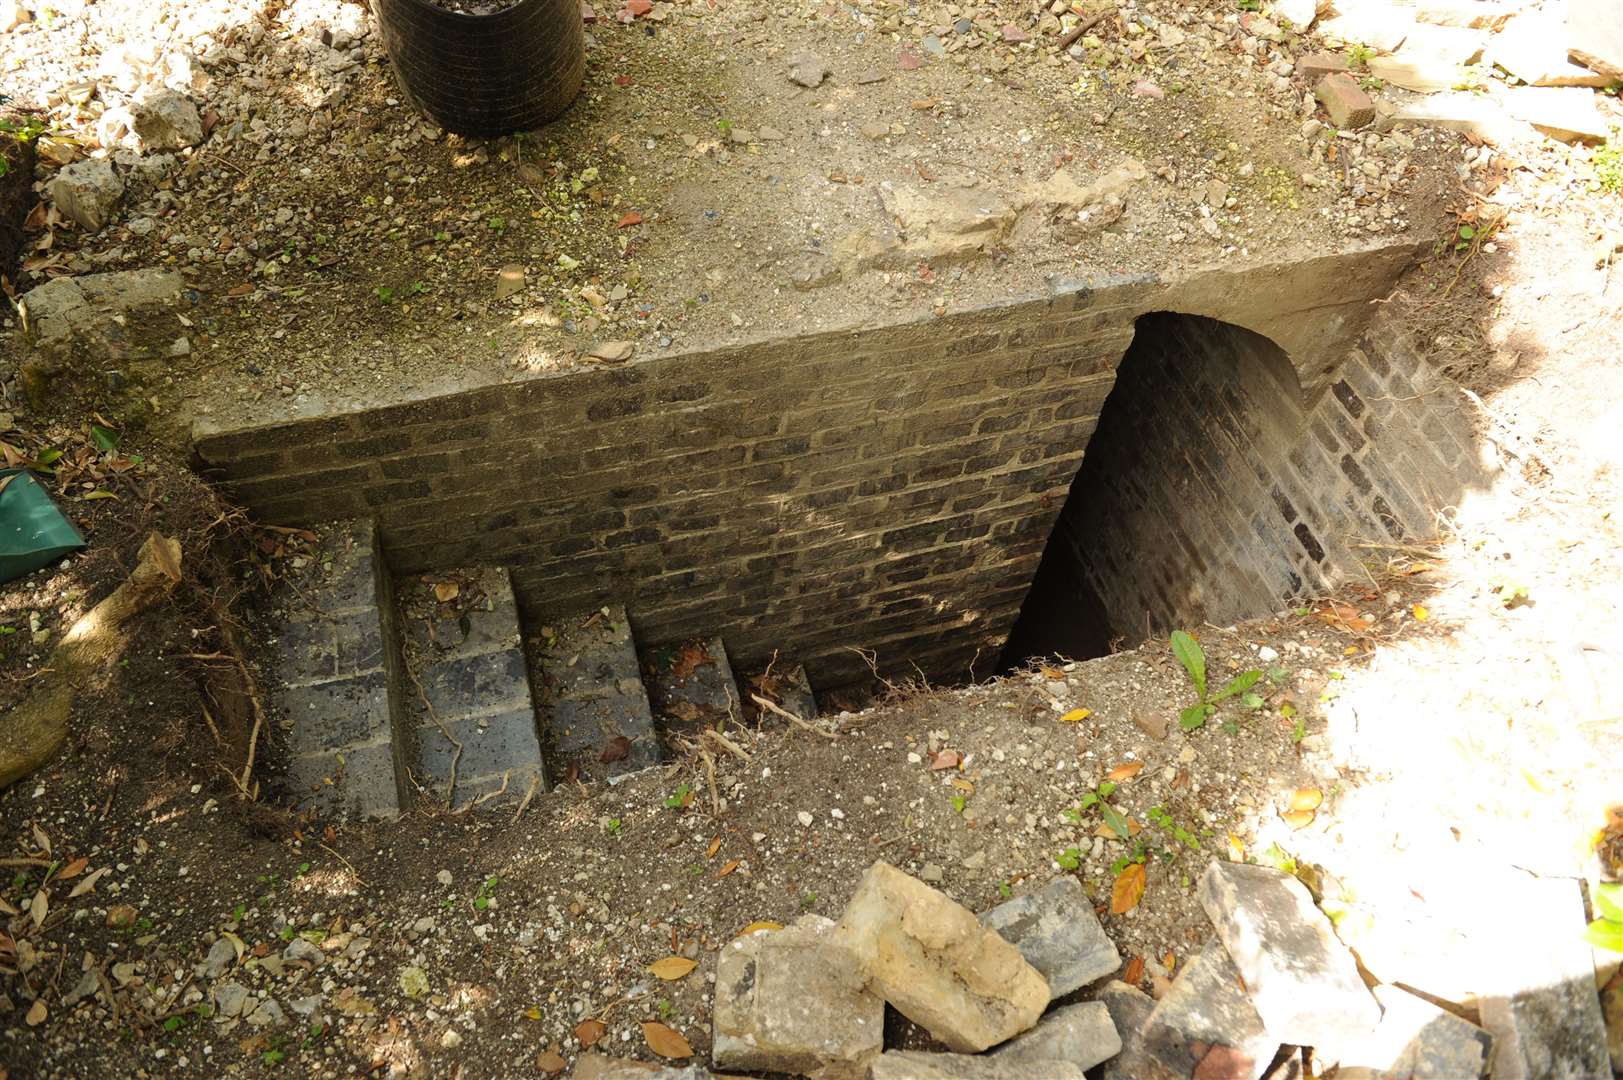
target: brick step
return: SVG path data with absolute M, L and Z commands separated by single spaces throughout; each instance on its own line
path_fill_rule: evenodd
M 485 567 L 403 579 L 396 594 L 404 647 L 406 724 L 402 732 L 402 757 L 412 786 L 438 803 L 464 807 L 476 801 L 520 800 L 533 789 L 546 790 L 547 781 L 518 615 L 509 575 L 504 568 Z
M 388 576 L 370 520 L 335 525 L 320 541 L 316 557 L 290 580 L 289 602 L 273 639 L 278 649 L 268 702 L 288 752 L 287 785 L 294 806 L 321 814 L 353 814 L 371 817 L 395 817 L 405 800 L 393 733 L 400 717 L 400 659 Z
M 745 700 L 744 715 L 755 722 L 783 722 L 778 716 L 758 705 L 751 699 L 751 695 L 759 695 L 784 710 L 804 720 L 811 720 L 818 715 L 817 701 L 803 665 L 786 666 L 775 663 L 763 672 L 745 677 L 740 684 Z
M 743 716 L 737 684 L 721 637 L 649 647 L 643 651 L 643 674 L 654 716 L 665 733 L 694 737 L 703 729 L 727 720 L 740 721 Z
M 660 760 L 660 744 L 643 681 L 629 621 L 623 608 L 606 607 L 560 619 L 527 638 L 531 677 L 552 782 L 610 780 L 652 765 Z

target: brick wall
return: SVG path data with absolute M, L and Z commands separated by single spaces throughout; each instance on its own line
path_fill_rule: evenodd
M 409 573 L 492 561 L 511 566 L 527 620 L 549 620 L 610 601 L 625 603 L 644 644 L 720 632 L 741 669 L 763 665 L 775 650 L 806 664 L 814 682 L 826 689 L 866 673 L 852 646 L 877 653 L 882 667 L 960 678 L 978 653 L 988 669 L 1021 604 L 1140 313 L 1165 307 L 1202 311 L 1315 342 L 1306 379 L 1321 377 L 1320 361 L 1409 260 L 1408 247 L 1303 263 L 1290 290 L 1279 289 L 1280 267 L 1202 275 L 1175 284 L 1139 277 L 939 319 L 732 347 L 532 379 L 359 412 L 198 436 L 200 463 L 265 520 L 285 524 L 372 515 L 394 569 Z
M 1347 354 L 1315 407 L 1305 408 L 1292 363 L 1271 341 L 1241 328 L 1200 318 L 1161 313 L 1143 317 L 1055 534 L 1104 612 L 1110 635 L 1133 642 L 1205 621 L 1219 625 L 1281 609 L 1295 596 L 1320 594 L 1380 552 L 1359 544 L 1396 542 L 1438 533 L 1437 512 L 1455 504 L 1464 488 L 1482 482 L 1471 432 L 1454 389 L 1435 377 L 1402 339 L 1378 326 Z M 1036 624 L 1052 624 L 1058 607 L 1075 602 L 1072 592 L 1034 589 L 1030 616 Z

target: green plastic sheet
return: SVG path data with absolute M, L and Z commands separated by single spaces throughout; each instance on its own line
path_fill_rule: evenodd
M 59 509 L 35 476 L 25 468 L 0 469 L 0 536 L 0 582 L 9 581 L 47 565 L 64 555 L 84 548 L 85 542 L 78 531 Z

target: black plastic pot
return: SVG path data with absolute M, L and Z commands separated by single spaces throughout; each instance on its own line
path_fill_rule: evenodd
M 491 15 L 473 15 L 445 10 L 425 0 L 372 0 L 385 48 L 407 100 L 445 130 L 471 135 L 490 136 L 537 128 L 562 113 L 576 97 L 583 80 L 585 63 L 584 36 L 580 0 L 525 0 Z

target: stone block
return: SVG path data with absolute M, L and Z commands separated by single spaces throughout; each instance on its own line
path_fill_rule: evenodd
M 112 221 L 125 190 L 123 182 L 110 160 L 103 158 L 89 158 L 71 164 L 61 169 L 48 185 L 48 193 L 52 202 L 61 213 L 87 231 L 96 233 Z
M 1084 890 L 1075 877 L 1065 876 L 1056 879 L 1037 891 L 1008 901 L 979 916 L 981 922 L 1018 948 L 1025 960 L 1048 980 L 1051 998 L 1060 998 L 1121 968 L 1120 954 L 1104 931 Z
M 1375 1029 L 1381 1011 L 1359 975 L 1354 957 L 1336 937 L 1330 923 L 1298 879 L 1271 868 L 1214 860 L 1203 875 L 1199 889 L 1201 903 L 1244 981 L 1253 1006 L 1275 1041 L 1306 1046 L 1340 1046 Z
M 1470 1080 L 1483 1076 L 1492 1058 L 1493 1039 L 1487 1032 L 1415 995 L 1392 985 L 1381 985 L 1373 991 L 1383 1010 L 1382 1020 L 1370 1036 L 1340 1050 L 1337 1080 Z
M 1280 1041 L 1265 1030 L 1263 1022 L 1247 996 L 1240 976 L 1220 941 L 1215 938 L 1181 972 L 1144 1022 L 1136 1063 L 1127 1063 L 1133 1080 L 1188 1080 L 1191 1076 L 1219 1080 L 1259 1080 L 1272 1061 Z
M 1608 123 L 1597 108 L 1591 91 L 1576 87 L 1545 87 L 1530 86 L 1507 89 L 1503 95 L 1506 109 L 1515 118 L 1527 122 L 1544 134 L 1564 142 L 1602 142 L 1608 137 Z
M 1050 1011 L 1031 1029 L 992 1051 L 990 1056 L 999 1060 L 1027 1062 L 1035 1064 L 1047 1061 L 1064 1061 L 1088 1069 L 1119 1054 L 1123 1044 L 1106 1005 L 1097 1001 L 1074 1004 Z
M 1155 1007 L 1155 1000 L 1135 987 L 1118 980 L 1112 980 L 1101 989 L 1097 1000 L 1106 1006 L 1112 1022 L 1122 1042 L 1122 1050 L 1105 1064 L 1100 1080 L 1136 1080 L 1142 1059 L 1143 1031 L 1147 1019 Z
M 1615 78 L 1623 78 L 1623 0 L 1568 0 L 1566 30 L 1570 55 L 1579 62 L 1605 75 Z
M 1491 30 L 1498 30 L 1516 10 L 1515 5 L 1494 0 L 1417 0 L 1414 6 L 1417 19 L 1421 23 L 1443 26 Z
M 726 1080 L 697 1064 L 680 1066 L 611 1057 L 590 1050 L 579 1057 L 570 1076 L 572 1080 Z
M 65 342 L 77 334 L 104 332 L 120 316 L 137 311 L 174 305 L 181 299 L 185 280 L 176 272 L 151 269 L 142 269 L 56 278 L 26 292 L 19 305 L 24 330 L 31 342 L 40 346 L 50 346 Z
M 1319 23 L 1319 32 L 1324 39 L 1333 43 L 1362 45 L 1383 53 L 1393 52 L 1401 46 L 1415 26 L 1416 20 L 1414 9 L 1410 6 L 1361 0 L 1356 4 L 1344 4 L 1348 10 Z
M 143 152 L 177 150 L 195 146 L 203 140 L 204 134 L 201 118 L 195 105 L 185 95 L 165 88 L 138 100 L 133 109 L 133 129 L 140 140 Z
M 1470 133 L 1497 145 L 1504 145 L 1523 137 L 1535 137 L 1531 127 L 1510 117 L 1498 101 L 1469 92 L 1449 92 L 1434 94 L 1402 104 L 1392 115 L 1393 124 L 1412 124 Z
M 1296 73 L 1310 80 L 1316 80 L 1326 75 L 1349 71 L 1349 62 L 1344 55 L 1337 53 L 1316 52 L 1302 56 L 1296 62 L 1295 69 Z
M 1506 23 L 1502 31 L 1494 37 L 1485 55 L 1485 61 L 1501 68 L 1532 86 L 1580 86 L 1603 87 L 1609 81 L 1607 76 L 1569 62 L 1569 31 L 1555 12 L 1546 9 L 1519 14 Z
M 1459 28 L 1427 26 L 1417 28 L 1394 55 L 1370 59 L 1368 66 L 1369 74 L 1388 83 L 1419 92 L 1451 90 L 1461 82 L 1463 66 L 1475 60 L 1482 52 L 1486 36 L 1483 32 Z
M 1324 106 L 1334 126 L 1340 129 L 1349 130 L 1362 127 L 1370 123 L 1375 117 L 1374 103 L 1350 74 L 1337 73 L 1326 76 L 1319 81 L 1315 90 L 1315 96 Z
M 1610 1068 L 1606 1029 L 1595 984 L 1593 953 L 1582 937 L 1587 918 L 1579 883 L 1569 879 L 1537 879 L 1521 874 L 1503 883 L 1496 910 L 1505 921 L 1491 939 L 1484 934 L 1482 944 L 1493 948 L 1492 985 L 1483 987 L 1478 1000 L 1483 1025 L 1498 1043 L 1493 1066 L 1494 1080 L 1576 1080 L 1607 1076 Z
M 838 932 L 860 962 L 869 989 L 956 1052 L 979 1052 L 1034 1026 L 1050 1000 L 1047 981 L 1013 946 L 979 923 L 974 914 L 944 895 L 882 861 L 870 866 L 843 913 Z
M 1086 1074 L 1083 1068 L 1071 1062 L 1052 1060 L 1006 1060 L 998 1056 L 986 1057 L 957 1054 L 943 1054 L 893 1050 L 885 1053 L 875 1060 L 871 1074 L 872 1080 L 1085 1080 Z
M 834 921 L 809 915 L 780 932 L 762 931 L 728 942 L 719 952 L 715 983 L 713 1062 L 716 1067 L 810 1074 L 825 1080 L 856 1080 L 866 1076 L 869 1064 L 883 1050 L 884 1002 L 866 991 L 860 968 L 848 949 L 836 939 Z

